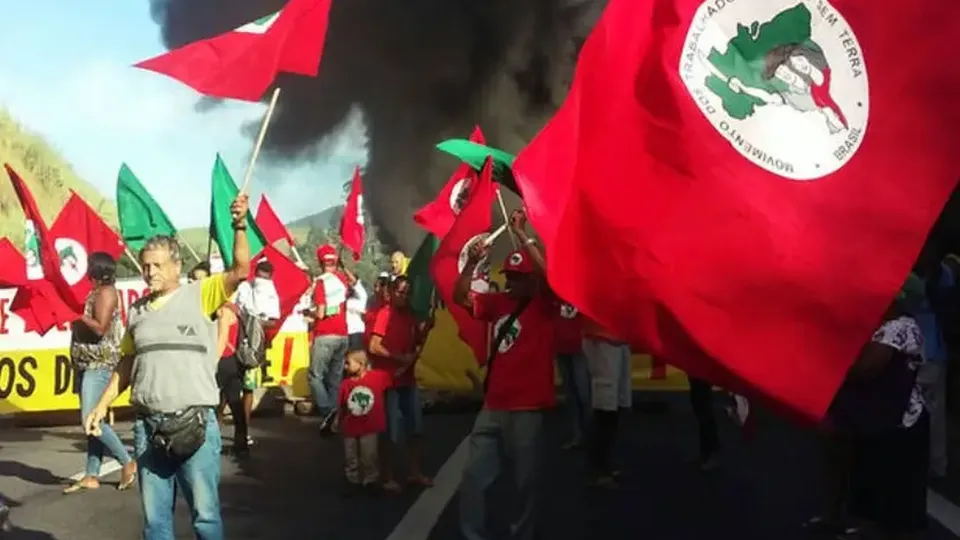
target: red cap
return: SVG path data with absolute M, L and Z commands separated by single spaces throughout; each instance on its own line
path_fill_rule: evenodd
M 335 247 L 329 244 L 325 244 L 317 248 L 316 253 L 319 264 L 330 263 L 335 263 L 338 261 L 339 257 Z
M 501 273 L 513 272 L 527 274 L 534 273 L 534 267 L 528 254 L 523 251 L 514 251 L 507 257 L 502 266 Z

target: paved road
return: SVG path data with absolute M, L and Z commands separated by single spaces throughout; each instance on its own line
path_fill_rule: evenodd
M 664 406 L 637 411 L 625 426 L 621 456 L 628 478 L 619 492 L 593 492 L 582 487 L 583 455 L 558 449 L 563 434 L 559 416 L 551 422 L 551 440 L 555 443 L 545 457 L 550 472 L 542 527 L 543 537 L 561 540 L 638 538 L 676 540 L 712 538 L 718 534 L 738 540 L 803 538 L 795 526 L 816 509 L 816 471 L 811 437 L 772 419 L 763 419 L 757 437 L 747 444 L 731 425 L 723 428 L 726 447 L 723 469 L 706 476 L 696 468 L 695 424 L 682 394 L 666 395 L 642 394 L 642 401 L 661 400 Z M 341 490 L 340 448 L 336 441 L 319 439 L 314 421 L 295 418 L 256 418 L 254 456 L 244 469 L 225 458 L 222 488 L 223 511 L 229 539 L 314 538 L 387 539 L 402 521 L 404 540 L 448 540 L 459 538 L 456 527 L 456 495 L 445 504 L 455 488 L 457 449 L 470 427 L 471 414 L 430 414 L 426 418 L 431 445 L 426 460 L 428 470 L 435 471 L 450 460 L 444 475 L 454 483 L 437 486 L 429 496 L 414 490 L 393 498 L 344 497 Z M 99 491 L 67 496 L 59 494 L 65 479 L 81 471 L 83 439 L 76 428 L 6 431 L 0 434 L 0 494 L 20 504 L 13 510 L 17 529 L 12 539 L 102 540 L 138 538 L 140 516 L 136 491 L 119 493 L 112 489 L 119 475 L 109 475 Z M 190 538 L 187 509 L 179 504 L 177 538 Z M 509 493 L 501 486 L 493 495 L 501 511 L 510 510 Z M 953 538 L 947 531 L 936 525 L 932 539 Z

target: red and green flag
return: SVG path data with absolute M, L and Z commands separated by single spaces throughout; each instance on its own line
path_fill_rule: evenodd
M 477 178 L 477 172 L 482 165 L 482 161 L 475 170 L 468 162 L 462 162 L 444 186 L 435 200 L 427 204 L 414 214 L 414 221 L 424 229 L 441 239 L 447 234 L 463 207 L 468 196 L 471 183 Z M 479 125 L 475 127 L 468 141 L 480 144 L 485 144 L 485 140 Z
M 700 0 L 612 0 L 582 49 L 570 93 L 556 115 L 515 161 L 513 169 L 532 223 L 545 242 L 551 287 L 580 310 L 652 354 L 710 382 L 769 398 L 813 419 L 823 415 L 847 371 L 907 275 L 931 227 L 960 177 L 960 154 L 956 150 L 956 127 L 960 121 L 960 57 L 945 55 L 960 27 L 960 2 L 910 3 L 895 2 L 764 0 L 707 3 Z
M 280 72 L 312 76 L 317 76 L 325 39 L 331 0 L 289 0 L 280 11 L 270 13 L 218 36 L 190 43 L 161 55 L 138 63 L 135 67 L 152 71 L 171 77 L 207 96 L 258 102 Z

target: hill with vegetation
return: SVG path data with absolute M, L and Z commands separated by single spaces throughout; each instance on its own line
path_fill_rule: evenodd
M 117 227 L 117 211 L 113 202 L 101 194 L 91 185 L 80 178 L 67 161 L 63 158 L 40 136 L 27 130 L 5 110 L 0 109 L 0 162 L 8 163 L 21 175 L 36 200 L 39 211 L 46 222 L 51 225 L 73 190 L 80 195 L 113 227 Z M 4 173 L 0 179 L 0 232 L 18 246 L 23 245 L 24 233 L 24 217 L 21 206 L 10 182 Z

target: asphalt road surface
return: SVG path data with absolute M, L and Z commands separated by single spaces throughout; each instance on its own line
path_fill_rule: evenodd
M 540 529 L 542 538 L 562 540 L 616 539 L 676 540 L 717 538 L 793 540 L 805 538 L 797 525 L 817 510 L 817 471 L 812 437 L 773 418 L 762 416 L 755 438 L 744 442 L 736 428 L 723 421 L 724 457 L 721 469 L 705 475 L 696 465 L 696 427 L 684 394 L 637 394 L 639 405 L 622 430 L 620 456 L 626 479 L 618 491 L 595 491 L 583 486 L 583 452 L 559 450 L 565 435 L 561 417 L 556 415 L 549 426 L 551 446 L 545 457 L 549 472 Z M 224 457 L 221 494 L 228 540 L 291 538 L 349 538 L 353 540 L 445 540 L 458 538 L 456 489 L 465 453 L 461 443 L 471 427 L 472 414 L 462 412 L 427 414 L 426 425 L 429 441 L 425 470 L 438 475 L 437 486 L 428 490 L 410 489 L 400 496 L 344 496 L 339 440 L 319 438 L 315 419 L 255 418 L 253 456 L 243 468 Z M 35 539 L 90 540 L 139 538 L 141 518 L 136 490 L 116 492 L 117 471 L 105 476 L 100 490 L 66 496 L 60 493 L 65 484 L 82 470 L 84 440 L 78 427 L 47 429 L 10 429 L 0 432 L 0 494 L 13 505 L 14 532 L 3 540 Z M 498 485 L 491 494 L 495 510 L 505 514 L 512 508 L 509 489 Z M 187 507 L 180 501 L 177 511 L 177 538 L 192 538 Z M 949 501 L 938 499 L 938 518 L 949 525 L 960 513 Z M 934 520 L 930 538 L 938 540 L 954 536 Z M 118 424 L 119 432 L 129 441 L 129 424 Z

